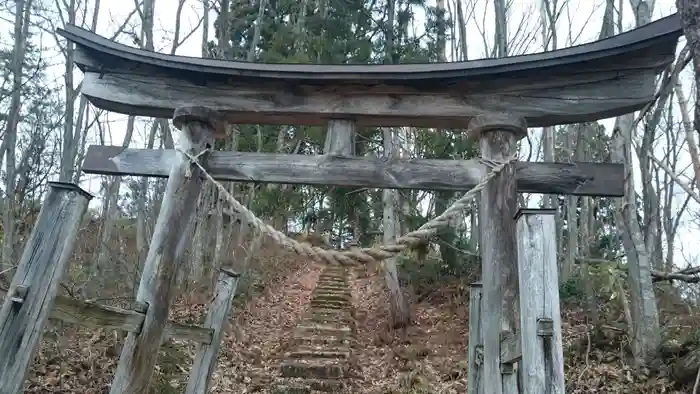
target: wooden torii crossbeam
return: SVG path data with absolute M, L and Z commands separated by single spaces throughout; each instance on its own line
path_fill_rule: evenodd
M 470 393 L 513 394 L 523 387 L 526 393 L 563 393 L 563 365 L 558 302 L 554 221 L 552 212 L 526 211 L 517 216 L 517 192 L 614 196 L 622 196 L 625 170 L 622 165 L 597 163 L 508 163 L 527 128 L 590 121 L 625 114 L 642 108 L 654 99 L 656 75 L 672 62 L 681 29 L 678 15 L 673 15 L 626 33 L 593 43 L 540 54 L 443 64 L 347 65 L 260 64 L 165 55 L 127 47 L 71 25 L 58 32 L 76 45 L 75 62 L 84 73 L 82 92 L 97 108 L 130 115 L 171 118 L 180 132 L 187 154 L 196 155 L 212 146 L 215 138 L 225 137 L 226 123 L 328 125 L 325 154 L 319 157 L 223 152 L 211 152 L 200 157 L 201 169 L 179 151 L 153 151 L 91 145 L 82 170 L 96 174 L 168 177 L 167 185 L 137 295 L 140 325 L 127 336 L 110 392 L 114 394 L 145 392 L 149 386 L 161 339 L 168 329 L 167 317 L 176 284 L 176 271 L 184 260 L 187 231 L 202 185 L 204 171 L 222 180 L 444 190 L 459 190 L 473 188 L 488 171 L 480 160 L 375 160 L 352 157 L 356 125 L 433 127 L 469 130 L 470 136 L 479 139 L 482 160 L 506 163 L 482 190 L 479 208 L 482 263 L 481 286 L 475 287 L 471 321 L 480 323 L 470 335 L 470 381 Z M 0 349 L 15 349 L 24 340 L 27 354 L 0 365 L 0 386 L 19 394 L 40 329 L 50 314 L 57 281 L 67 261 L 66 253 L 41 262 L 52 275 L 35 278 L 16 274 L 0 315 Z M 206 325 L 213 342 L 200 347 L 187 394 L 206 393 L 231 299 L 235 290 L 234 274 L 230 275 Z M 81 199 L 70 216 L 74 225 L 87 204 Z M 26 273 L 38 262 L 23 258 L 17 272 Z M 66 231 L 64 245 L 74 243 L 75 231 Z M 520 366 L 522 382 L 519 386 L 513 366 Z M 40 296 L 45 302 L 40 305 L 30 302 Z
M 323 125 L 330 119 L 353 119 L 358 125 L 466 128 L 471 118 L 486 112 L 507 113 L 524 118 L 529 127 L 549 126 L 597 120 L 632 112 L 645 106 L 655 95 L 654 76 L 673 60 L 680 24 L 676 14 L 634 30 L 588 44 L 537 54 L 449 63 L 378 65 L 265 64 L 167 55 L 134 48 L 116 43 L 89 31 L 70 25 L 57 32 L 76 44 L 75 63 L 85 74 L 82 91 L 98 108 L 131 115 L 172 118 L 175 109 L 195 103 L 219 111 L 227 122 L 238 124 L 290 124 Z

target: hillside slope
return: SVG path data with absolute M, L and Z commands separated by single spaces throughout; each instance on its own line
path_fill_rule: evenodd
M 459 283 L 444 283 L 428 297 L 412 306 L 413 324 L 405 331 L 389 332 L 388 325 L 387 297 L 381 273 L 371 272 L 351 275 L 352 290 L 357 320 L 357 339 L 356 354 L 359 364 L 353 392 L 360 394 L 464 393 L 466 389 L 468 320 L 467 295 Z M 263 259 L 273 268 L 260 293 L 234 311 L 228 331 L 222 344 L 217 369 L 212 378 L 212 393 L 226 394 L 237 393 L 268 392 L 269 383 L 277 373 L 282 356 L 288 349 L 293 329 L 306 310 L 313 289 L 323 266 L 295 256 L 286 255 L 274 260 L 267 256 Z M 106 393 L 118 360 L 120 338 L 112 332 L 52 324 L 45 336 L 29 377 L 26 392 L 43 393 Z M 690 393 L 690 388 L 674 390 L 666 379 L 635 376 L 619 357 L 625 338 L 614 329 L 604 349 L 591 340 L 591 330 L 583 323 L 582 314 L 576 307 L 568 306 L 564 310 L 568 393 L 620 393 L 633 394 Z M 195 348 L 193 344 L 169 340 L 162 346 L 151 392 L 161 394 L 183 393 Z M 189 324 L 201 324 L 208 302 L 201 296 L 187 296 L 177 301 L 171 314 L 172 319 Z

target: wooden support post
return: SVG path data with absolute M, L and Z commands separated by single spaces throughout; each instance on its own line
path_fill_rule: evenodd
M 27 242 L 9 289 L 0 310 L 0 394 L 17 394 L 22 392 L 25 378 L 35 352 L 39 345 L 44 326 L 51 313 L 59 284 L 73 251 L 75 241 L 82 219 L 92 196 L 73 184 L 51 182 L 36 223 Z
M 215 295 L 207 315 L 204 325 L 205 328 L 213 329 L 214 334 L 210 344 L 198 344 L 196 354 L 185 393 L 188 394 L 207 394 L 209 390 L 211 379 L 211 375 L 215 368 L 221 341 L 223 337 L 240 275 L 230 270 L 222 269 L 219 275 L 215 291 Z
M 192 164 L 185 154 L 178 152 L 173 163 L 145 263 L 137 295 L 137 301 L 147 304 L 146 315 L 140 333 L 129 333 L 125 342 L 110 391 L 111 394 L 138 394 L 147 392 L 152 375 L 162 337 L 165 331 L 171 300 L 175 295 L 177 273 L 183 261 L 188 236 L 185 230 L 195 210 L 197 200 L 203 185 L 200 168 Z M 179 149 L 193 156 L 200 155 L 204 150 L 213 146 L 213 139 L 223 128 L 214 111 L 201 107 L 185 107 L 174 111 L 173 124 L 181 131 L 178 145 Z M 206 161 L 206 153 L 197 158 L 203 165 Z
M 324 152 L 322 160 L 332 163 L 339 159 L 344 161 L 355 156 L 355 138 L 356 126 L 354 120 L 342 119 L 333 119 L 328 121 L 328 128 L 324 145 Z M 322 231 L 332 231 L 333 224 L 324 220 Z M 329 243 L 333 246 L 333 240 L 329 236 Z M 345 198 L 346 204 L 349 198 Z M 341 244 L 335 244 L 337 248 Z
M 488 183 L 481 193 L 479 219 L 481 236 L 482 280 L 482 304 L 481 325 L 484 347 L 484 363 L 483 372 L 484 392 L 491 394 L 510 394 L 513 387 L 517 387 L 516 375 L 512 373 L 512 364 L 502 366 L 500 354 L 501 336 L 516 332 L 519 321 L 517 316 L 518 300 L 518 290 L 515 223 L 514 217 L 517 207 L 517 201 L 515 175 L 515 165 L 510 165 Z M 495 161 L 506 161 L 515 153 L 517 139 L 524 137 L 527 129 L 524 119 L 495 114 L 486 114 L 473 118 L 469 126 L 469 132 L 472 137 L 479 137 L 482 158 Z
M 555 222 L 556 211 L 552 209 L 521 209 L 516 217 L 518 238 L 517 245 L 521 310 L 520 322 L 522 355 L 521 364 L 523 393 L 563 394 L 565 389 L 563 352 L 557 266 L 557 244 Z
M 482 285 L 479 281 L 471 284 L 470 289 L 469 314 L 468 351 L 468 379 L 467 377 L 468 387 L 467 394 L 484 394 L 482 381 L 483 363 L 483 346 L 481 326 L 481 309 Z
M 324 145 L 324 155 L 343 156 L 350 157 L 355 155 L 355 122 L 351 120 L 337 119 L 328 121 L 328 130 Z

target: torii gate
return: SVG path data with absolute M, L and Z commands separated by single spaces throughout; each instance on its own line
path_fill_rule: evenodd
M 89 146 L 82 171 L 93 174 L 168 177 L 168 184 L 138 294 L 145 316 L 139 331 L 129 333 L 110 393 L 143 393 L 148 387 L 171 301 L 176 269 L 183 261 L 184 227 L 193 216 L 193 208 L 201 188 L 203 169 L 215 179 L 228 181 L 465 191 L 477 186 L 488 171 L 487 161 L 506 162 L 515 153 L 516 141 L 526 135 L 527 128 L 593 121 L 639 110 L 655 98 L 655 77 L 674 60 L 676 44 L 681 32 L 677 14 L 602 41 L 545 53 L 453 63 L 381 65 L 329 65 L 263 64 L 173 56 L 127 47 L 72 25 L 58 32 L 76 45 L 75 62 L 84 73 L 82 92 L 96 107 L 124 114 L 172 119 L 181 134 L 181 149 L 192 155 L 212 146 L 214 138 L 224 137 L 225 123 L 328 125 L 326 152 L 320 156 L 235 152 L 210 152 L 200 157 L 201 169 L 182 151 L 132 149 L 113 146 Z M 622 196 L 625 169 L 622 164 L 519 162 L 508 164 L 483 188 L 480 202 L 482 270 L 481 290 L 474 290 L 473 319 L 481 322 L 478 332 L 470 333 L 470 372 L 470 393 L 518 393 L 512 365 L 521 363 L 523 393 L 563 392 L 563 367 L 559 310 L 556 274 L 556 254 L 552 212 L 522 210 L 516 220 L 517 192 L 598 196 Z M 472 137 L 480 140 L 482 160 L 381 160 L 353 157 L 353 143 L 356 125 L 433 127 L 467 129 Z M 25 379 L 26 365 L 4 367 L 0 362 L 0 389 L 19 379 Z M 13 324 L 11 308 L 4 305 L 0 317 L 0 350 L 5 349 L 2 324 Z M 42 327 L 46 316 L 33 322 Z M 545 293 L 550 303 L 539 302 Z M 206 391 L 207 377 L 199 390 Z M 516 227 L 522 241 L 516 243 Z

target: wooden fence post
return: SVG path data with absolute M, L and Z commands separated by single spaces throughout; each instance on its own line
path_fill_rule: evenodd
M 38 219 L 27 242 L 8 292 L 0 310 L 0 393 L 7 394 L 21 393 L 29 366 L 39 345 L 45 324 L 51 313 L 59 284 L 73 251 L 78 230 L 92 196 L 74 184 L 50 182 L 48 191 L 41 208 Z
M 517 316 L 518 302 L 518 289 L 515 224 L 514 217 L 517 207 L 515 165 L 509 165 L 498 175 L 487 184 L 481 193 L 479 208 L 480 219 L 482 272 L 482 291 L 481 324 L 484 353 L 483 376 L 484 392 L 491 394 L 510 394 L 517 390 L 517 378 L 513 371 L 513 364 L 501 364 L 501 338 L 516 333 L 519 320 Z M 498 162 L 508 160 L 515 152 L 516 140 L 525 136 L 527 129 L 524 119 L 498 114 L 485 114 L 473 118 L 469 126 L 470 137 L 479 137 L 482 158 Z
M 147 255 L 137 295 L 137 302 L 147 304 L 146 316 L 139 334 L 129 333 L 125 342 L 110 391 L 111 394 L 139 394 L 147 392 L 157 358 L 159 348 L 166 325 L 171 301 L 174 296 L 178 271 L 183 262 L 188 235 L 185 231 L 195 210 L 198 197 L 202 189 L 203 181 L 200 168 L 192 163 L 183 153 L 178 151 L 172 164 L 161 207 Z M 202 154 L 205 149 L 213 147 L 213 137 L 220 134 L 223 128 L 215 111 L 202 107 L 184 107 L 176 110 L 173 117 L 173 123 L 181 131 L 178 148 L 197 158 L 202 164 L 206 163 L 207 154 Z
M 188 394 L 205 394 L 208 392 L 211 380 L 211 375 L 215 368 L 221 341 L 223 337 L 240 275 L 238 273 L 223 268 L 219 274 L 214 298 L 211 303 L 203 328 L 208 328 L 213 329 L 213 335 L 211 343 L 207 344 L 198 344 L 196 354 L 185 393 Z
M 481 327 L 481 310 L 482 284 L 478 282 L 470 284 L 469 318 L 468 347 L 468 378 L 467 376 L 468 387 L 467 394 L 483 394 L 482 374 L 483 364 L 483 345 Z
M 556 211 L 552 209 L 521 209 L 516 216 L 518 237 L 518 266 L 519 270 L 521 315 L 520 320 L 522 357 L 520 365 L 524 393 L 563 394 L 565 389 L 563 351 L 559 297 L 557 263 L 557 246 L 555 222 Z

